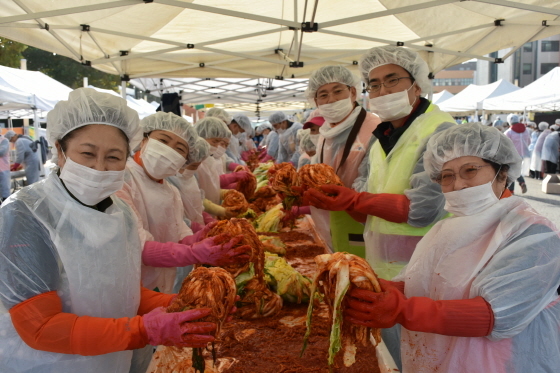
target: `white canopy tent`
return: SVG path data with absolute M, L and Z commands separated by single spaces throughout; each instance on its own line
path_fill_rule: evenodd
M 501 49 L 512 48 L 505 59 L 524 43 L 560 33 L 560 0 L 528 0 L 524 1 L 500 0 L 359 0 L 344 2 L 339 0 L 305 1 L 301 0 L 256 2 L 252 0 L 222 1 L 218 0 L 61 0 L 54 2 L 39 0 L 4 0 L 0 11 L 0 35 L 23 43 L 68 56 L 100 70 L 120 75 L 123 79 L 149 77 L 187 77 L 210 78 L 236 77 L 275 78 L 304 78 L 320 66 L 330 64 L 343 64 L 357 71 L 357 64 L 361 54 L 371 47 L 390 44 L 418 50 L 428 62 L 432 75 L 445 68 L 473 58 L 497 61 L 484 55 Z
M 445 101 L 455 96 L 447 90 L 443 90 L 443 91 L 437 93 L 433 95 L 432 99 L 432 103 L 438 105 L 442 104 Z
M 451 113 L 470 113 L 482 110 L 485 100 L 519 90 L 521 88 L 501 79 L 499 81 L 486 85 L 476 85 L 472 84 L 468 86 L 463 90 L 451 98 L 439 105 L 440 109 L 443 111 Z
M 560 67 L 557 67 L 552 70 L 537 80 L 523 88 L 508 94 L 490 99 L 484 102 L 484 110 L 498 112 L 513 112 L 536 111 L 549 111 L 560 110 Z
M 156 113 L 156 108 L 146 101 L 142 99 L 135 99 L 127 95 L 126 99 L 127 101 L 127 106 L 136 111 L 141 119 L 152 114 Z M 107 93 L 119 97 L 121 97 L 116 91 L 104 89 L 89 85 L 88 88 L 91 88 L 101 92 Z

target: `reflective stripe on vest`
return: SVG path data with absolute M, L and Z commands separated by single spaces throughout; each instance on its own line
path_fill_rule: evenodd
M 416 118 L 410 126 L 402 135 L 395 146 L 387 156 L 378 141 L 372 146 L 369 157 L 370 171 L 367 184 L 368 192 L 376 193 L 404 194 L 404 191 L 411 188 L 410 179 L 420 156 L 420 149 L 429 136 L 444 122 L 454 122 L 453 118 L 447 113 L 441 112 L 437 106 L 430 104 L 425 113 Z M 433 225 L 421 228 L 413 227 L 406 223 L 393 223 L 374 216 L 367 216 L 366 229 L 370 231 L 388 234 L 411 236 L 423 236 Z

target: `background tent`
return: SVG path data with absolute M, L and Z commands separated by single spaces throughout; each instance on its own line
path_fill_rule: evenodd
M 557 67 L 552 70 L 537 80 L 523 88 L 514 92 L 484 101 L 484 110 L 490 111 L 521 112 L 525 110 L 538 111 L 545 111 L 560 110 L 560 67 Z
M 439 105 L 445 101 L 455 96 L 447 90 L 444 90 L 440 92 L 433 95 L 432 102 L 434 104 Z
M 486 85 L 477 85 L 471 84 L 453 97 L 447 100 L 440 105 L 439 106 L 442 111 L 453 113 L 463 113 L 474 112 L 478 110 L 482 110 L 482 105 L 485 100 L 493 97 L 497 97 L 505 94 L 519 90 L 521 88 L 501 79 L 499 81 Z
M 141 119 L 152 114 L 156 113 L 156 107 L 155 107 L 146 101 L 142 99 L 135 99 L 129 96 L 126 97 L 127 102 L 127 106 L 136 111 Z M 121 95 L 114 91 L 100 88 L 91 85 L 87 86 L 100 92 L 107 93 L 121 98 Z
M 211 78 L 236 77 L 279 78 L 305 78 L 314 70 L 323 65 L 343 64 L 357 71 L 357 64 L 364 51 L 375 46 L 392 44 L 420 51 L 433 73 L 473 58 L 495 61 L 488 53 L 507 48 L 513 48 L 507 57 L 526 42 L 560 34 L 560 0 L 475 0 L 471 1 L 449 0 L 364 0 L 278 1 L 256 2 L 252 0 L 223 1 L 219 0 L 67 0 L 63 1 L 25 0 L 4 0 L 0 9 L 0 36 L 73 58 L 100 70 L 121 75 L 123 79 L 147 77 L 188 77 Z

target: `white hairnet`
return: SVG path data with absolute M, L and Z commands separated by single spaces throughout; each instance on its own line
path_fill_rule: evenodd
M 426 151 L 424 154 L 424 166 L 431 179 L 435 180 L 441 171 L 445 163 L 454 159 L 465 156 L 474 156 L 500 164 L 509 166 L 508 174 L 507 178 L 509 183 L 517 179 L 521 173 L 521 167 L 522 159 L 518 153 L 512 141 L 496 128 L 484 126 L 477 123 L 468 123 L 452 127 L 433 135 L 428 142 Z
M 362 90 L 361 80 L 353 74 L 350 70 L 343 66 L 339 65 L 323 66 L 312 73 L 309 79 L 308 86 L 305 93 L 307 99 L 312 106 L 316 106 L 315 100 L 317 91 L 324 85 L 332 83 L 340 83 L 351 87 L 355 87 L 358 95 Z
M 143 133 L 149 133 L 155 130 L 160 130 L 170 132 L 178 136 L 187 142 L 189 150 L 189 153 L 187 157 L 187 163 L 194 163 L 190 158 L 194 156 L 193 152 L 196 152 L 195 148 L 199 137 L 193 126 L 185 119 L 171 112 L 162 112 L 160 111 L 148 116 L 141 120 L 140 125 Z
M 509 114 L 507 117 L 507 122 L 511 125 L 515 123 L 519 123 L 520 121 L 519 116 L 516 114 Z
M 268 117 L 268 120 L 272 125 L 288 120 L 287 116 L 282 112 L 281 111 L 277 111 Z
M 221 138 L 225 139 L 230 140 L 231 136 L 231 132 L 223 121 L 215 117 L 205 117 L 197 122 L 194 127 L 199 135 L 203 138 L 207 139 L 212 138 Z
M 538 129 L 541 131 L 543 131 L 549 128 L 549 124 L 548 123 L 543 121 L 538 124 Z
M 227 113 L 224 109 L 218 108 L 210 108 L 206 113 L 205 117 L 213 117 L 218 118 L 224 122 L 227 125 L 231 123 L 232 119 L 231 115 Z
M 421 58 L 419 54 L 409 49 L 387 45 L 389 46 L 376 47 L 371 49 L 365 53 L 362 57 L 359 65 L 363 80 L 367 87 L 369 83 L 369 75 L 370 71 L 380 66 L 390 64 L 394 64 L 400 66 L 410 73 L 421 90 L 423 95 L 428 95 L 431 91 L 431 82 L 429 78 L 429 69 L 427 63 Z
M 237 114 L 233 116 L 233 121 L 235 121 L 245 132 L 249 138 L 255 137 L 254 136 L 254 130 L 252 124 L 250 120 L 246 115 L 241 114 Z
M 305 152 L 309 152 L 316 151 L 316 146 L 311 139 L 310 134 L 310 130 L 303 130 L 303 132 L 302 136 L 300 140 L 300 145 L 301 149 Z
M 272 131 L 273 129 L 272 125 L 269 123 L 263 123 L 256 128 L 256 132 L 261 133 L 266 129 L 268 129 Z
M 210 147 L 207 141 L 197 135 L 197 140 L 193 147 L 189 147 L 189 154 L 187 164 L 203 162 L 209 155 L 209 151 Z
M 16 135 L 16 134 L 13 130 L 9 130 L 9 132 L 8 130 L 4 136 L 6 139 L 11 140 L 12 137 Z
M 560 127 L 560 126 L 555 124 L 551 126 L 550 125 L 550 129 L 555 130 L 553 131 L 558 131 L 558 130 Z
M 127 101 L 122 98 L 106 93 L 99 92 L 90 88 L 79 88 L 69 93 L 68 101 L 59 101 L 51 111 L 47 114 L 47 141 L 54 146 L 55 142 L 63 138 L 70 132 L 81 127 L 92 124 L 103 124 L 113 126 L 123 131 L 133 149 L 134 143 L 141 141 L 141 134 L 139 124 L 139 118 L 137 112 L 127 106 Z
M 555 122 L 555 124 L 560 125 L 560 119 L 556 119 Z

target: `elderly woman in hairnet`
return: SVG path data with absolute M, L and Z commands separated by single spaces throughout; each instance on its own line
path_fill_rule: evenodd
M 440 186 L 431 182 L 429 176 L 425 171 L 422 158 L 428 139 L 435 133 L 455 125 L 453 118 L 423 97 L 431 91 L 428 66 L 417 53 L 409 49 L 392 46 L 371 48 L 361 59 L 360 68 L 369 93 L 369 105 L 372 112 L 379 116 L 382 122 L 376 128 L 371 139 L 372 144 L 368 155 L 364 157 L 359 169 L 359 175 L 351 188 L 332 185 L 322 187 L 326 194 L 313 189 L 305 193 L 307 202 L 316 207 L 333 211 L 345 211 L 355 219 L 365 223 L 364 236 L 367 260 L 381 278 L 392 279 L 408 261 L 421 237 L 428 232 L 433 225 L 446 215 L 443 196 Z
M 269 116 L 268 120 L 275 129 L 278 134 L 278 153 L 277 157 L 274 157 L 278 163 L 288 162 L 292 161 L 292 157 L 296 150 L 296 139 L 297 131 L 304 126 L 300 123 L 294 122 L 289 120 L 285 113 L 278 111 Z
M 247 259 L 245 249 L 233 249 L 241 237 L 234 238 L 227 244 L 221 244 L 225 237 L 214 237 L 201 240 L 208 228 L 194 234 L 183 219 L 184 211 L 179 191 L 165 179 L 176 174 L 186 164 L 197 150 L 196 145 L 200 138 L 193 127 L 184 119 L 172 113 L 158 112 L 143 119 L 140 124 L 144 137 L 139 145 L 139 149 L 127 163 L 124 187 L 116 194 L 132 206 L 141 224 L 140 233 L 143 242 L 142 261 L 142 282 L 145 287 L 158 290 L 164 293 L 171 293 L 176 277 L 176 268 L 194 264 L 222 265 Z
M 454 127 L 432 136 L 424 156 L 424 165 L 432 180 L 442 186 L 445 198 L 445 209 L 454 215 L 437 223 L 420 241 L 409 263 L 393 281 L 381 281 L 382 294 L 360 289 L 351 290 L 347 299 L 346 315 L 353 323 L 379 328 L 388 328 L 398 323 L 402 325 L 401 348 L 403 372 L 497 372 L 556 372 L 560 366 L 560 298 L 557 292 L 560 282 L 560 241 L 558 229 L 547 219 L 539 214 L 522 199 L 511 195 L 506 186 L 520 175 L 522 161 L 512 142 L 497 129 L 474 123 Z
M 5 201 L 0 210 L 0 359 L 2 372 L 92 372 L 145 372 L 155 345 L 162 344 L 179 346 L 202 347 L 214 339 L 209 334 L 217 327 L 211 323 L 185 323 L 208 315 L 210 310 L 192 310 L 169 315 L 162 310 L 171 302 L 172 295 L 161 294 L 141 287 L 141 240 L 138 233 L 138 222 L 129 206 L 113 194 L 122 187 L 130 143 L 139 135 L 138 116 L 122 98 L 84 88 L 71 92 L 67 101 L 60 101 L 48 115 L 47 138 L 56 148 L 59 168 L 44 180 L 22 189 Z

